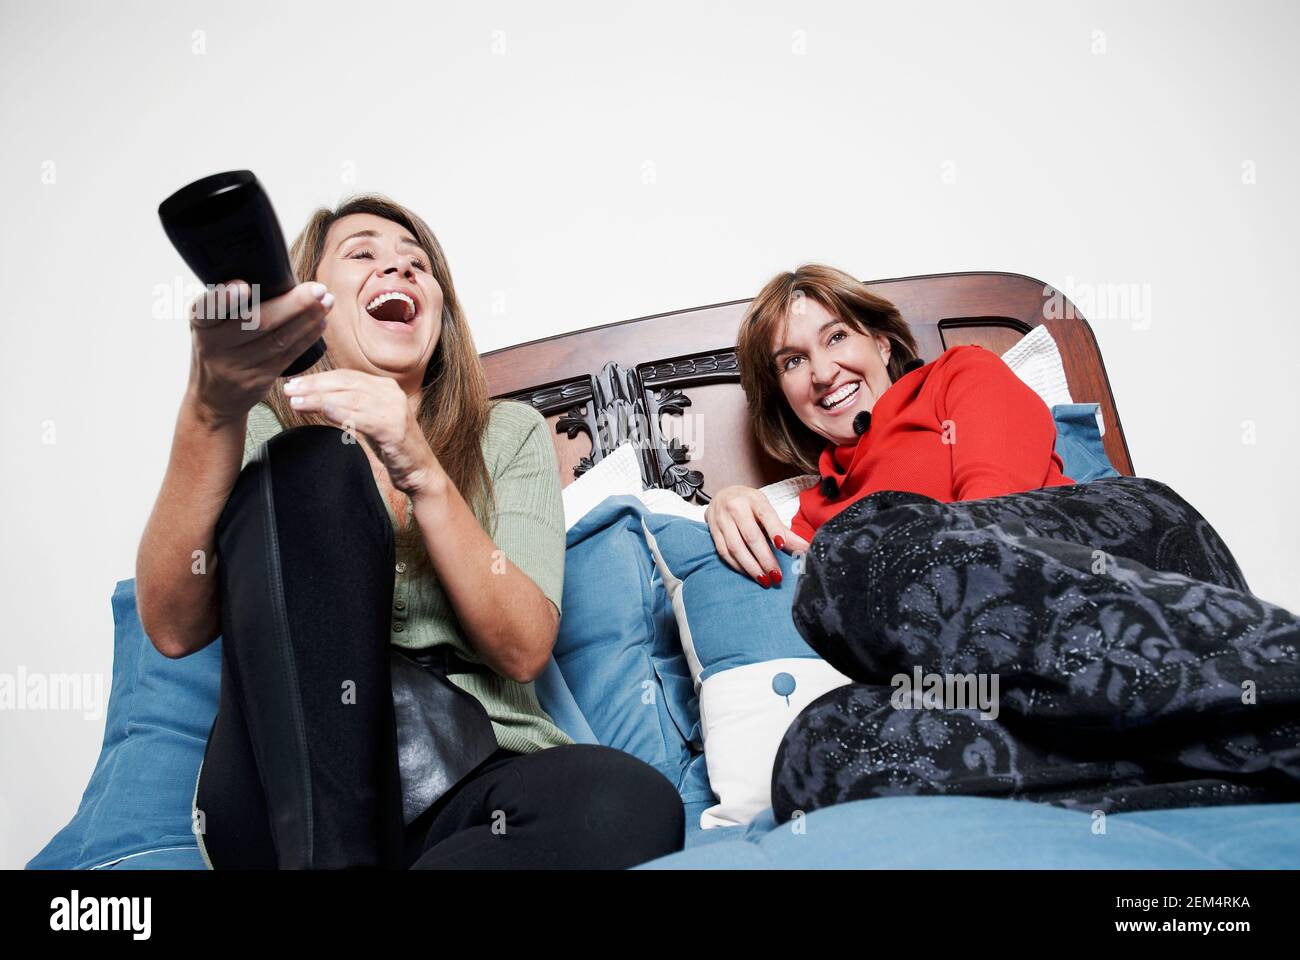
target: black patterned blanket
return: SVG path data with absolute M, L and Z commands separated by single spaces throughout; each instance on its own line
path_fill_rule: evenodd
M 974 794 L 1032 800 L 1104 812 L 1169 807 L 1300 800 L 1300 618 L 1251 594 L 1236 561 L 1208 522 L 1168 486 L 1146 478 L 1120 477 L 987 499 L 945 504 L 923 496 L 886 490 L 850 505 L 816 531 L 792 606 L 795 626 L 817 653 L 854 681 L 808 704 L 786 732 L 773 769 L 773 806 L 778 820 L 850 799 L 907 794 Z

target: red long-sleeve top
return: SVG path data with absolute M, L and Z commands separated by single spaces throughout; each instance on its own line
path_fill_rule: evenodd
M 820 476 L 834 478 L 839 495 L 827 499 L 820 483 L 804 491 L 790 529 L 810 541 L 818 527 L 846 506 L 876 491 L 891 490 L 915 492 L 943 502 L 984 498 L 1075 482 L 1063 473 L 1063 462 L 1055 450 L 1055 422 L 1045 403 L 997 355 L 975 344 L 950 347 L 939 358 L 900 377 L 878 398 L 871 411 L 869 428 L 852 443 L 826 446 L 819 459 Z

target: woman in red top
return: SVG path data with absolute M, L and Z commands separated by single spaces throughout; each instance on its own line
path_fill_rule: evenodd
M 956 346 L 924 365 L 908 326 L 892 303 L 873 295 L 855 278 L 826 266 L 806 265 L 771 281 L 755 300 L 740 333 L 737 350 L 742 379 L 758 439 L 770 455 L 823 478 L 801 495 L 799 512 L 787 529 L 759 490 L 735 485 L 717 492 L 705 514 L 721 559 L 767 587 L 781 576 L 768 540 L 779 549 L 806 550 L 818 526 L 850 504 L 878 490 L 910 491 L 944 502 L 976 499 L 1071 483 L 1055 450 L 1055 427 L 1049 408 L 994 354 L 978 346 Z
M 977 346 L 957 346 L 925 365 L 898 310 L 847 275 L 822 266 L 777 276 L 757 297 L 738 340 L 739 367 L 758 439 L 769 454 L 823 478 L 805 493 L 791 529 L 784 527 L 761 492 L 735 486 L 719 492 L 705 513 L 721 558 L 771 589 L 782 581 L 773 548 L 807 552 L 791 608 L 793 623 L 812 650 L 852 681 L 813 700 L 789 725 L 773 765 L 772 800 L 776 821 L 846 800 L 914 793 L 966 793 L 1021 798 L 1105 811 L 1300 799 L 1300 767 L 1294 746 L 1300 723 L 1300 618 L 1251 595 L 1232 555 L 1206 520 L 1171 488 L 1144 477 L 1110 477 L 1078 485 L 1063 473 L 1048 408 L 996 356 Z

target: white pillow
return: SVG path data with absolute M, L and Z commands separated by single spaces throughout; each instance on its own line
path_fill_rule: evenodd
M 698 692 L 702 736 L 710 785 L 719 802 L 700 813 L 701 829 L 746 824 L 772 805 L 771 786 L 774 763 L 785 732 L 807 705 L 827 692 L 852 682 L 820 657 L 772 659 L 717 672 L 703 681 Z M 785 699 L 774 695 L 774 677 L 781 675 L 792 691 Z
M 818 483 L 820 479 L 818 474 L 796 476 L 764 486 L 761 490 L 768 498 L 784 525 L 789 527 L 800 506 L 799 497 L 802 492 Z
M 706 505 L 689 502 L 673 491 L 659 488 L 648 488 L 638 494 L 640 500 L 651 512 L 669 514 L 703 522 L 705 518 Z
M 1059 350 L 1046 326 L 1040 325 L 1002 355 L 1002 359 L 1017 376 L 1037 393 L 1050 410 L 1055 405 L 1073 403 Z M 1105 427 L 1099 405 L 1095 413 L 1099 434 L 1103 436 Z
M 608 497 L 619 495 L 639 495 L 644 488 L 636 442 L 626 441 L 577 479 L 562 490 L 566 532 L 579 520 Z

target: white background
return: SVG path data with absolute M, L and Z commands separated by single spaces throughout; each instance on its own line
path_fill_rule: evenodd
M 163 473 L 190 352 L 182 302 L 169 318 L 157 290 L 192 280 L 160 230 L 155 207 L 173 188 L 219 169 L 252 168 L 267 186 L 290 236 L 314 207 L 362 190 L 383 191 L 426 217 L 442 240 L 481 350 L 658 312 L 750 296 L 776 271 L 820 259 L 867 279 L 986 268 L 1027 274 L 1063 289 L 1134 283 L 1150 297 L 1150 318 L 1090 313 L 1138 473 L 1173 485 L 1221 531 L 1258 596 L 1300 611 L 1296 533 L 1298 320 L 1290 296 L 1297 260 L 1296 3 L 465 3 L 263 3 L 9 3 L 0 8 L 0 269 L 7 302 L 0 392 L 3 621 L 0 672 L 111 673 L 113 584 L 134 575 L 134 552 Z M 0 713 L 0 866 L 22 866 L 74 812 L 99 750 L 103 716 L 19 709 Z

